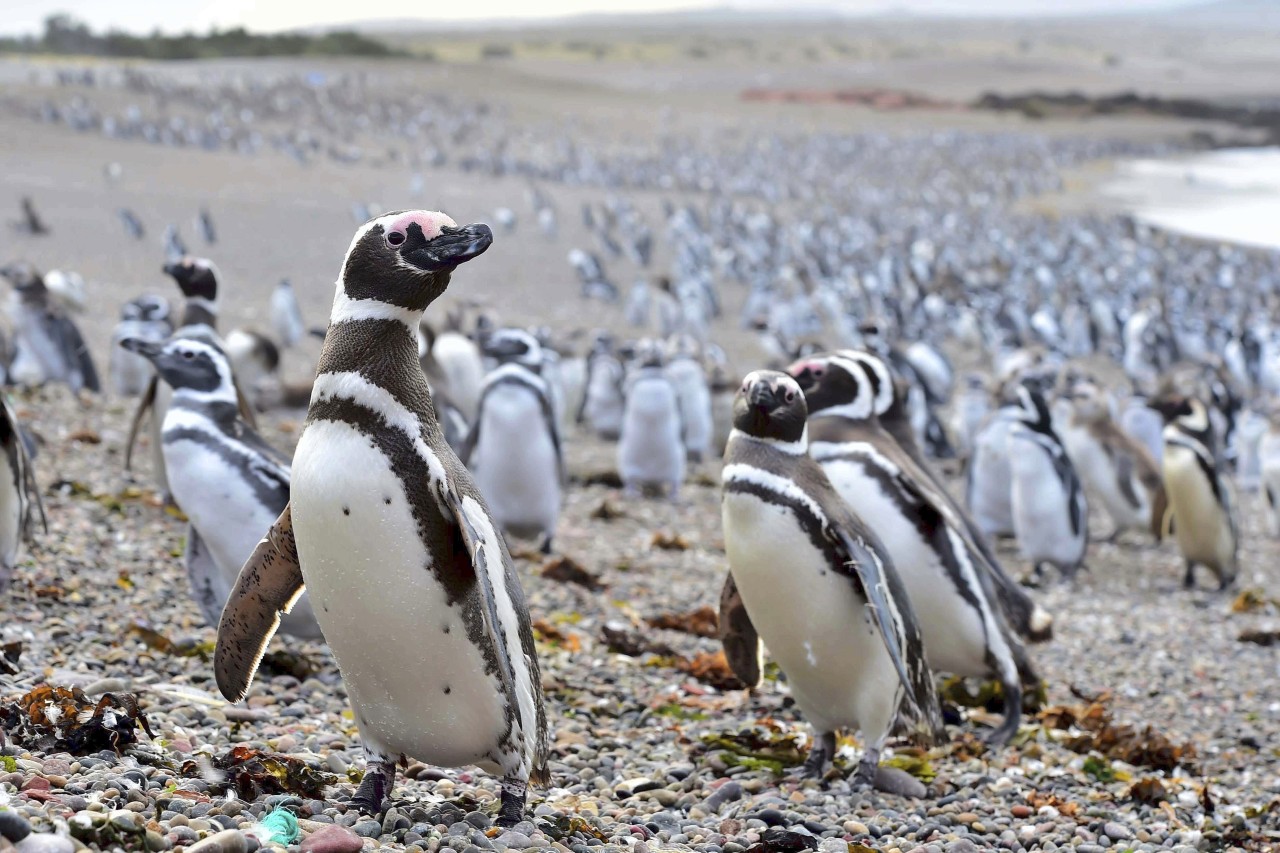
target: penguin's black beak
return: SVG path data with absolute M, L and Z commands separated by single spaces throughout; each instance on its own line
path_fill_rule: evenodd
M 756 382 L 750 389 L 748 393 L 748 400 L 751 405 L 762 412 L 770 412 L 779 406 L 779 398 L 776 390 L 766 382 Z
M 176 278 L 181 270 L 184 268 L 182 263 L 174 261 L 163 264 L 162 270 L 165 274 Z
M 144 340 L 139 338 L 126 338 L 120 341 L 120 346 L 127 350 L 141 355 L 149 360 L 153 361 L 158 358 L 162 350 L 161 343 Z
M 479 223 L 457 228 L 444 228 L 440 235 L 432 239 L 409 240 L 401 250 L 402 257 L 414 266 L 426 272 L 436 272 L 449 270 L 478 256 L 488 249 L 493 240 L 493 232 L 487 224 Z

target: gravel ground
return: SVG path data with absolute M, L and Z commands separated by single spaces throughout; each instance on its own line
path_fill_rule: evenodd
M 395 806 L 380 823 L 345 809 L 363 760 L 338 673 L 323 647 L 291 644 L 286 651 L 315 672 L 262 671 L 245 705 L 231 707 L 218 696 L 204 651 L 214 639 L 189 597 L 180 557 L 184 524 L 160 508 L 146 480 L 121 474 L 128 410 L 123 404 L 79 401 L 57 388 L 17 399 L 18 411 L 42 440 L 38 469 L 51 527 L 21 566 L 3 607 L 5 636 L 24 639 L 20 674 L 0 682 L 6 704 L 41 683 L 137 695 L 153 736 L 130 747 L 74 753 L 8 744 L 0 754 L 0 833 L 26 853 L 68 851 L 81 845 L 160 850 L 200 842 L 202 850 L 243 851 L 261 843 L 245 833 L 270 809 L 283 805 L 300 817 L 303 849 L 330 851 L 374 846 L 465 853 L 533 847 L 719 851 L 815 849 L 828 853 L 873 849 L 959 852 L 976 849 L 1215 849 L 1278 843 L 1276 750 L 1280 722 L 1273 650 L 1237 639 L 1243 630 L 1274 627 L 1273 543 L 1265 539 L 1255 501 L 1247 499 L 1243 587 L 1260 588 L 1262 603 L 1243 613 L 1230 596 L 1178 590 L 1179 562 L 1170 545 L 1096 545 L 1076 587 L 1054 586 L 1041 595 L 1058 620 L 1056 638 L 1035 650 L 1053 708 L 1028 718 L 1016 745 L 993 755 L 976 742 L 986 716 L 979 710 L 950 728 L 952 743 L 925 754 L 900 744 L 886 759 L 925 778 L 895 773 L 897 793 L 853 791 L 843 777 L 861 746 L 845 740 L 840 770 L 821 784 L 781 776 L 804 750 L 806 729 L 779 679 L 754 694 L 718 687 L 714 639 L 648 625 L 646 619 L 715 604 L 724 569 L 714 468 L 694 476 L 678 504 L 627 500 L 607 485 L 584 485 L 612 468 L 612 448 L 576 434 L 568 447 L 574 475 L 558 544 L 601 588 L 550 579 L 537 555 L 516 552 L 537 625 L 553 733 L 552 787 L 530 796 L 530 821 L 504 833 L 492 828 L 498 784 L 484 773 L 413 766 L 395 790 Z M 324 796 L 278 794 L 242 800 L 200 767 L 235 745 L 291 756 L 329 775 Z M 1148 750 L 1139 756 L 1167 773 L 1105 756 L 1077 751 L 1086 699 L 1105 693 L 1098 705 Z M 263 433 L 283 448 L 294 440 L 301 414 L 269 416 Z

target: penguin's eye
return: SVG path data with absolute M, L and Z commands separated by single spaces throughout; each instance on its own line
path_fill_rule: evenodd
M 823 377 L 825 373 L 825 368 L 820 367 L 816 367 L 812 369 L 812 374 L 815 379 L 819 379 Z
M 745 393 L 749 391 L 750 387 L 750 381 L 745 379 L 741 386 L 740 390 Z
M 406 235 L 402 232 L 396 231 L 392 231 L 387 235 L 386 240 L 388 244 L 394 247 L 398 247 L 404 243 L 406 239 Z
M 794 390 L 789 389 L 785 392 L 784 399 L 786 403 L 790 403 L 794 402 L 796 396 Z
M 191 351 L 183 351 L 182 354 L 183 358 L 189 360 L 194 359 L 195 353 Z

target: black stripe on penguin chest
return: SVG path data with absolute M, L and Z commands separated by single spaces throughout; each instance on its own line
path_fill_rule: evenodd
M 850 558 L 832 539 L 826 531 L 826 525 L 807 506 L 760 484 L 745 480 L 731 479 L 724 483 L 724 492 L 749 495 L 767 504 L 787 509 L 800 526 L 814 548 L 818 550 L 832 570 L 850 580 L 858 597 L 865 603 L 868 599 L 860 577 L 848 564 Z
M 417 526 L 417 533 L 431 557 L 431 564 L 424 567 L 442 588 L 448 607 L 460 607 L 469 642 L 481 650 L 486 675 L 502 678 L 498 655 L 485 633 L 481 591 L 470 559 L 457 527 L 442 516 L 432 490 L 432 477 L 426 461 L 418 453 L 411 438 L 402 431 L 389 425 L 374 411 L 345 398 L 330 398 L 313 402 L 307 422 L 328 421 L 347 425 L 369 441 L 370 445 L 385 457 L 398 481 Z M 376 542 L 377 531 L 371 531 Z
M 278 514 L 289 501 L 289 481 L 266 463 L 246 455 L 246 451 L 236 449 L 205 431 L 190 427 L 175 427 L 164 431 L 161 438 L 166 445 L 186 441 L 191 442 L 219 458 L 227 467 L 244 473 L 244 481 L 251 489 L 260 505 Z

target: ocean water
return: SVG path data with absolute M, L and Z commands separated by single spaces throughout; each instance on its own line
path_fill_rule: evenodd
M 1223 150 L 1164 159 L 1133 160 L 1119 164 L 1115 176 L 1100 188 L 1104 197 L 1148 224 L 1171 231 L 1217 241 L 1280 249 L 1280 147 Z

